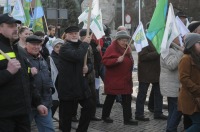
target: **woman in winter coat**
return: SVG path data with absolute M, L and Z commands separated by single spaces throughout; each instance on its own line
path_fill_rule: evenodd
M 131 104 L 131 99 L 132 101 L 131 95 L 133 91 L 132 89 L 133 85 L 132 78 L 133 60 L 131 52 L 131 50 L 128 46 L 128 49 L 125 55 L 123 56 L 124 53 L 128 45 L 127 45 L 129 41 L 130 37 L 126 31 L 120 31 L 116 33 L 116 39 L 112 43 L 107 49 L 103 57 L 102 61 L 106 68 L 105 78 L 104 82 L 104 86 L 106 97 L 103 107 L 102 114 L 102 119 L 107 123 L 111 123 L 114 121 L 109 117 L 116 95 L 122 95 L 122 102 L 123 110 L 124 124 L 127 125 L 136 125 L 139 123 L 138 122 L 132 119 Z
M 190 33 L 185 36 L 185 41 L 186 47 L 185 45 L 184 55 L 181 60 L 179 64 L 178 71 L 179 69 L 179 78 L 181 83 L 180 94 L 179 92 L 178 103 L 178 110 L 182 112 L 184 114 L 189 115 L 189 117 L 192 121 L 192 125 L 185 131 L 188 132 L 199 132 L 200 130 L 200 108 L 198 104 L 200 104 L 197 100 L 200 99 L 200 34 L 192 33 Z
M 170 49 L 169 47 L 169 52 L 167 56 L 163 56 L 162 52 L 161 51 L 160 64 L 161 68 L 160 77 L 160 87 L 161 93 L 162 95 L 167 97 L 168 105 L 168 114 L 169 112 L 167 123 L 167 127 L 166 132 L 173 132 L 177 131 L 177 128 L 180 122 L 182 114 L 181 112 L 177 110 L 178 95 L 180 86 L 180 83 L 178 77 L 178 65 L 183 55 L 183 48 L 179 47 L 181 48 L 179 49 L 175 47 L 176 45 L 171 44 Z M 177 37 L 174 41 L 177 45 L 178 47 L 179 45 L 179 40 Z

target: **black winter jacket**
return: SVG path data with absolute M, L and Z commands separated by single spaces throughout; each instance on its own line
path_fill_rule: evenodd
M 6 117 L 17 116 L 27 114 L 29 114 L 31 110 L 31 94 L 32 96 L 35 104 L 37 107 L 40 103 L 41 104 L 39 95 L 32 82 L 32 80 L 29 69 L 29 64 L 27 60 L 23 57 L 21 49 L 16 45 L 18 44 L 11 44 L 9 39 L 0 34 L 0 48 L 3 52 L 7 53 L 10 57 L 11 58 L 15 58 L 20 61 L 21 65 L 21 67 L 17 73 L 13 75 L 8 71 L 6 70 L 8 62 L 3 55 L 0 54 L 0 118 Z
M 50 75 L 50 73 L 48 65 L 44 58 L 41 55 L 35 56 L 30 55 L 27 51 L 27 59 L 29 60 L 31 67 L 35 67 L 38 71 L 38 73 L 32 77 L 34 77 L 34 83 L 36 86 L 36 87 L 38 90 L 41 97 L 42 104 L 49 108 L 52 106 L 52 90 L 55 91 L 54 88 Z
M 59 54 L 59 66 L 58 71 L 59 69 L 58 84 L 58 95 L 60 100 L 77 100 L 87 98 L 91 96 L 91 94 L 86 77 L 83 76 L 83 70 L 84 56 L 85 56 L 89 46 L 88 43 L 83 42 L 83 44 L 81 41 L 75 42 L 67 41 L 61 48 Z M 93 67 L 91 62 L 89 58 L 87 61 L 88 62 L 87 65 L 89 70 L 88 74 L 89 73 L 92 71 Z

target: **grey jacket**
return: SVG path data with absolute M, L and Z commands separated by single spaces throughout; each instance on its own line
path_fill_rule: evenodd
M 160 75 L 160 87 L 161 93 L 163 96 L 172 97 L 178 97 L 179 87 L 180 89 L 180 83 L 178 77 L 178 65 L 183 55 L 183 52 L 173 47 L 172 46 L 169 50 L 169 54 L 167 55 L 165 59 L 164 60 L 161 56 L 160 59 L 161 70 Z

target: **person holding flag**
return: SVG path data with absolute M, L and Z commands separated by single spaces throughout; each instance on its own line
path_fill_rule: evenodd
M 132 89 L 133 85 L 132 78 L 132 70 L 134 61 L 133 60 L 130 47 L 129 46 L 127 52 L 123 55 L 128 45 L 127 45 L 130 38 L 131 38 L 126 31 L 120 31 L 116 33 L 116 35 L 115 39 L 112 43 L 107 49 L 103 57 L 102 61 L 106 68 L 105 78 L 104 83 L 104 88 L 106 96 L 106 98 L 103 107 L 102 114 L 102 118 L 104 122 L 108 123 L 112 123 L 114 121 L 110 117 L 111 110 L 115 99 L 117 94 L 122 96 L 123 117 L 124 123 L 126 125 L 138 125 L 138 122 L 132 119 L 131 101 L 132 99 L 131 95 L 133 91 Z

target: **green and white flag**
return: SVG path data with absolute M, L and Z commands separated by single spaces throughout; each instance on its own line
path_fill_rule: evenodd
M 103 29 L 102 16 L 101 10 L 99 10 L 99 15 L 96 16 L 93 20 L 90 26 L 90 28 L 96 37 L 98 39 L 102 38 L 105 34 Z
M 10 0 L 6 0 L 5 3 L 4 7 L 3 14 L 7 13 L 11 13 L 11 1 Z
M 16 0 L 13 10 L 11 14 L 15 19 L 19 20 L 23 23 L 25 23 L 26 19 L 24 11 L 22 5 L 21 0 Z
M 173 8 L 172 4 L 170 2 L 169 10 L 168 8 L 168 13 L 166 25 L 163 38 L 161 45 L 161 55 L 163 59 L 169 54 L 169 48 L 172 42 L 175 38 L 179 36 L 180 33 L 176 23 L 176 21 Z
M 140 52 L 142 49 L 143 48 L 147 46 L 148 46 L 148 42 L 145 34 L 142 22 L 140 22 L 136 30 L 133 35 L 132 39 L 134 40 L 134 45 L 137 52 Z

